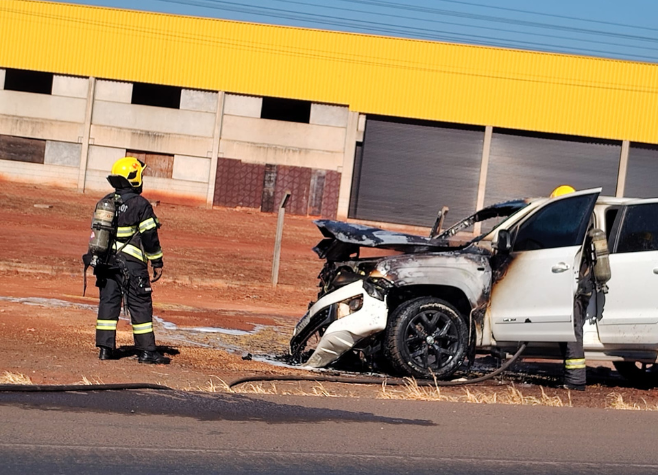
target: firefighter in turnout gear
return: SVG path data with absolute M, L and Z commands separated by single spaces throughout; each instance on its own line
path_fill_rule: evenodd
M 125 157 L 115 162 L 107 179 L 115 189 L 114 193 L 107 195 L 101 202 L 114 199 L 113 237 L 105 243 L 106 251 L 100 257 L 93 255 L 98 246 L 93 248 L 90 241 L 90 252 L 82 258 L 86 265 L 93 265 L 100 299 L 96 329 L 96 346 L 100 349 L 99 358 L 105 360 L 116 359 L 116 330 L 122 304 L 130 314 L 135 345 L 140 363 L 165 364 L 170 360 L 157 352 L 153 330 L 152 315 L 153 311 L 151 282 L 157 281 L 162 276 L 163 256 L 158 236 L 159 222 L 149 201 L 141 196 L 143 171 L 146 165 L 133 157 Z M 92 224 L 92 240 L 99 235 L 98 229 L 103 227 Z M 153 279 L 149 277 L 148 266 L 149 261 L 153 270 Z
M 592 254 L 592 241 L 588 233 L 583 249 L 578 278 L 578 284 L 574 302 L 573 321 L 576 341 L 559 344 L 564 360 L 564 367 L 563 388 L 573 390 L 584 391 L 586 387 L 586 362 L 583 341 L 583 329 L 588 306 L 595 287 Z M 574 188 L 568 185 L 562 185 L 553 190 L 549 198 L 553 198 L 575 192 Z
M 562 343 L 561 347 L 564 358 L 564 388 L 573 390 L 584 391 L 586 387 L 586 362 L 583 343 L 583 329 L 587 313 L 587 309 L 595 288 L 592 253 L 592 243 L 588 232 L 584 247 L 579 271 L 577 288 L 574 305 L 574 329 L 576 338 L 575 342 Z

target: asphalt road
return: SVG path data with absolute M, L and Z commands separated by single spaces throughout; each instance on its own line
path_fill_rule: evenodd
M 0 474 L 177 474 L 181 473 L 318 474 L 386 474 L 390 473 L 441 474 L 658 474 L 658 452 L 654 446 L 658 413 L 589 409 L 491 405 L 317 397 L 260 396 L 232 394 L 195 394 L 176 392 L 111 391 L 87 393 L 0 393 Z

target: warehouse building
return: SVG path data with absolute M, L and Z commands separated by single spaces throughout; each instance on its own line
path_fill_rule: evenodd
M 658 65 L 626 61 L 324 31 L 45 2 L 6 0 L 0 4 L 0 177 L 6 180 L 51 184 L 97 193 L 108 188 L 105 178 L 114 160 L 126 155 L 137 156 L 149 165 L 146 187 L 158 198 L 173 202 L 274 210 L 286 190 L 293 191 L 288 211 L 296 214 L 430 227 L 441 206 L 450 207 L 449 223 L 489 204 L 517 197 L 547 195 L 556 185 L 568 183 L 580 189 L 601 186 L 607 196 L 658 197 Z

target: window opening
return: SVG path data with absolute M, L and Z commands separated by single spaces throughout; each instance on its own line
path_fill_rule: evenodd
M 5 135 L 0 135 L 0 159 L 43 164 L 45 157 L 45 152 L 46 140 L 27 138 Z
M 160 85 L 141 83 L 133 83 L 131 103 L 135 104 L 169 108 L 176 109 L 180 109 L 180 101 L 182 88 L 173 86 Z
M 150 176 L 164 178 L 172 178 L 173 174 L 173 169 L 174 155 L 162 154 L 130 150 L 126 150 L 126 156 L 134 157 L 143 162 L 146 163 L 147 167 L 144 171 L 144 176 Z
M 311 102 L 307 101 L 268 97 L 263 97 L 261 113 L 261 118 L 275 120 L 303 123 L 309 123 L 310 119 Z
M 52 93 L 53 77 L 53 73 L 15 69 L 6 69 L 4 90 L 9 90 L 50 95 Z

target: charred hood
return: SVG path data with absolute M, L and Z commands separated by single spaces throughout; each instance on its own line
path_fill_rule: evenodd
M 359 251 L 360 247 L 387 249 L 407 253 L 412 253 L 438 251 L 444 251 L 451 248 L 447 240 L 446 240 L 384 230 L 379 228 L 345 222 L 328 220 L 316 220 L 315 223 L 325 238 L 313 248 L 320 258 L 332 261 L 342 260 Z

